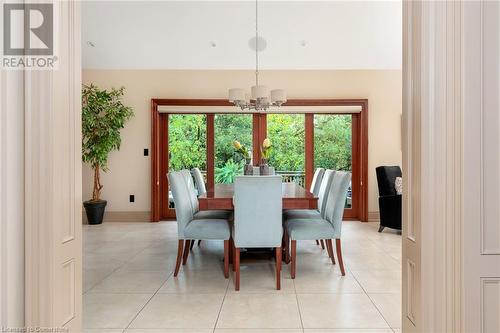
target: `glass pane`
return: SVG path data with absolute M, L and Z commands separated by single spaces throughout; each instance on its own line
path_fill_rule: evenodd
M 268 137 L 271 141 L 273 147 L 271 153 L 269 160 L 270 167 L 274 167 L 276 174 L 282 174 L 284 182 L 295 182 L 303 186 L 305 179 L 305 114 L 267 114 L 267 129 Z
M 207 149 L 206 145 L 207 141 L 206 136 L 206 116 L 193 114 L 181 114 L 177 115 L 168 115 L 168 138 L 169 160 L 169 171 L 176 171 L 184 169 L 190 170 L 195 167 L 198 167 L 206 178 L 206 159 Z M 173 209 L 173 199 L 169 190 L 169 207 Z
M 314 115 L 314 164 L 315 168 L 321 167 L 327 169 L 346 171 L 352 172 L 352 115 Z M 352 208 L 352 189 L 349 185 L 345 208 Z
M 249 152 L 251 157 L 252 143 L 252 114 L 217 114 L 215 118 L 215 183 L 233 183 L 235 175 L 243 175 L 243 168 L 245 161 L 244 157 L 240 154 L 236 153 L 233 144 L 235 140 L 240 142 Z

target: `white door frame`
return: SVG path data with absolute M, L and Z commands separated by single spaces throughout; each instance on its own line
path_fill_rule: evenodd
M 54 2 L 55 33 L 54 38 L 58 39 L 58 68 L 53 71 L 25 71 L 25 182 L 26 186 L 25 205 L 26 263 L 25 291 L 26 295 L 25 316 L 25 326 L 30 327 L 64 327 L 76 332 L 82 330 L 82 240 L 81 209 L 82 205 L 81 174 L 81 45 L 80 1 L 59 1 Z
M 481 127 L 476 132 L 464 122 L 464 114 L 471 116 L 468 102 L 473 98 L 465 88 L 464 78 L 470 69 L 464 55 L 464 44 L 471 41 L 471 27 L 481 25 L 482 17 L 470 15 L 472 11 L 464 10 L 464 3 L 447 1 L 435 2 L 404 1 L 403 8 L 403 93 L 404 97 L 403 124 L 404 213 L 403 234 L 403 331 L 408 332 L 459 332 L 471 327 L 464 314 L 469 276 L 465 272 L 464 253 L 472 243 L 464 241 L 464 215 L 465 202 L 468 183 L 464 181 L 464 167 L 470 167 L 472 162 L 464 155 L 464 128 L 473 136 L 481 133 Z M 8 212 L 2 210 L 2 218 L 25 219 L 26 253 L 25 290 L 14 289 L 10 292 L 25 292 L 25 313 L 20 314 L 19 306 L 12 314 L 1 312 L 2 325 L 9 317 L 13 326 L 23 317 L 25 326 L 66 326 L 73 331 L 81 331 L 81 178 L 79 97 L 80 85 L 80 32 L 79 3 L 60 2 L 61 24 L 67 28 L 60 42 L 63 65 L 58 73 L 24 73 L 25 105 L 16 104 L 18 109 L 24 109 L 24 142 L 15 142 L 15 134 L 3 130 L 10 124 L 19 124 L 22 118 L 5 116 L 4 106 L 15 102 L 8 93 L 20 83 L 2 72 L 0 83 L 2 114 L 0 156 L 4 157 L 11 149 L 24 151 L 24 158 L 19 158 L 2 168 L 0 175 L 2 208 L 6 206 L 9 194 L 20 195 L 23 191 L 16 185 L 2 186 L 9 181 L 13 165 L 24 165 L 25 198 L 22 209 L 14 205 Z M 5 273 L 9 263 L 5 251 L 1 251 L 1 296 L 15 284 L 11 276 Z M 19 237 L 19 228 L 7 228 L 7 237 L 0 237 L 2 248 L 11 235 Z M 63 95 L 65 83 L 69 85 L 70 97 Z M 17 268 L 12 274 L 23 274 L 22 269 Z M 17 256 L 23 249 L 17 249 Z
M 2 167 L 0 174 L 1 188 L 0 192 L 2 225 L 0 262 L 1 326 L 9 328 L 23 327 L 34 328 L 66 328 L 72 332 L 82 332 L 82 271 L 81 180 L 81 81 L 80 1 L 45 1 L 44 3 L 52 2 L 54 6 L 54 35 L 58 67 L 54 70 L 1 71 L 0 78 L 1 115 L 0 152 Z
M 403 6 L 403 136 L 404 201 L 403 216 L 403 284 L 402 307 L 403 331 L 408 332 L 462 332 L 462 213 L 463 183 L 462 172 L 463 134 L 462 85 L 463 3 L 456 1 L 404 1 Z
M 498 115 L 500 107 L 500 6 L 498 1 L 405 1 L 403 15 L 404 54 L 403 59 L 403 98 L 404 148 L 403 165 L 405 176 L 403 235 L 403 292 L 402 303 L 404 332 L 500 332 L 500 228 L 499 224 L 500 202 L 500 119 Z

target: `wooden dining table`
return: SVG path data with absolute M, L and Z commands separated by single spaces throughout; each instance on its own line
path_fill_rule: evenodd
M 209 188 L 207 192 L 199 196 L 199 210 L 233 210 L 234 184 L 215 184 L 215 187 Z M 318 198 L 316 197 L 308 190 L 294 182 L 282 183 L 282 189 L 283 209 L 316 209 Z

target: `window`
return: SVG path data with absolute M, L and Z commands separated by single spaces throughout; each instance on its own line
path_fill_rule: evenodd
M 276 174 L 280 174 L 285 182 L 295 182 L 301 185 L 305 184 L 305 118 L 304 114 L 267 114 L 267 136 L 271 141 L 273 147 L 269 161 L 269 165 L 275 168 Z
M 235 176 L 243 175 L 243 169 L 245 162 L 244 158 L 239 154 L 235 154 L 233 144 L 236 139 L 249 150 L 251 157 L 252 143 L 252 114 L 215 114 L 214 127 L 215 155 L 214 159 L 215 167 L 215 183 L 233 183 Z
M 314 117 L 314 168 L 322 167 L 321 168 L 352 172 L 352 115 L 337 115 L 315 114 Z M 346 200 L 346 208 L 352 208 L 352 190 L 350 185 Z
M 167 173 L 173 170 L 200 168 L 205 177 L 206 187 L 209 192 L 216 184 L 233 183 L 235 176 L 243 174 L 243 158 L 234 152 L 233 141 L 237 140 L 248 148 L 254 167 L 260 164 L 260 145 L 267 136 L 272 142 L 273 148 L 268 161 L 270 167 L 283 177 L 283 182 L 294 182 L 306 188 L 310 186 L 315 168 L 319 167 L 352 172 L 352 182 L 347 195 L 344 218 L 367 220 L 367 159 L 367 100 L 296 100 L 288 102 L 289 106 L 302 108 L 320 106 L 354 105 L 361 106 L 361 112 L 349 114 L 303 113 L 285 113 L 278 112 L 242 113 L 210 112 L 194 114 L 162 113 L 153 109 L 152 146 L 152 173 L 151 182 L 152 204 L 152 220 L 175 217 L 170 197 Z M 153 107 L 157 109 L 158 105 L 186 105 L 187 101 L 167 100 L 153 100 Z M 192 100 L 195 106 L 206 105 L 208 110 L 215 105 L 213 100 Z M 226 106 L 226 102 L 222 101 L 220 106 Z
M 201 115 L 172 114 L 168 116 L 168 149 L 169 155 L 168 162 L 168 171 L 176 171 L 184 169 L 190 170 L 195 167 L 199 168 L 206 179 L 207 162 L 206 115 Z M 169 189 L 169 209 L 174 207 L 173 199 Z

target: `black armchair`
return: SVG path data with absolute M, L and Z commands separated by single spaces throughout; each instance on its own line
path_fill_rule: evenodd
M 395 183 L 396 177 L 402 177 L 402 172 L 400 166 L 381 166 L 376 168 L 377 179 L 379 191 L 379 202 L 380 226 L 378 231 L 381 232 L 386 227 L 401 230 L 402 222 L 402 195 L 398 195 L 395 188 Z

